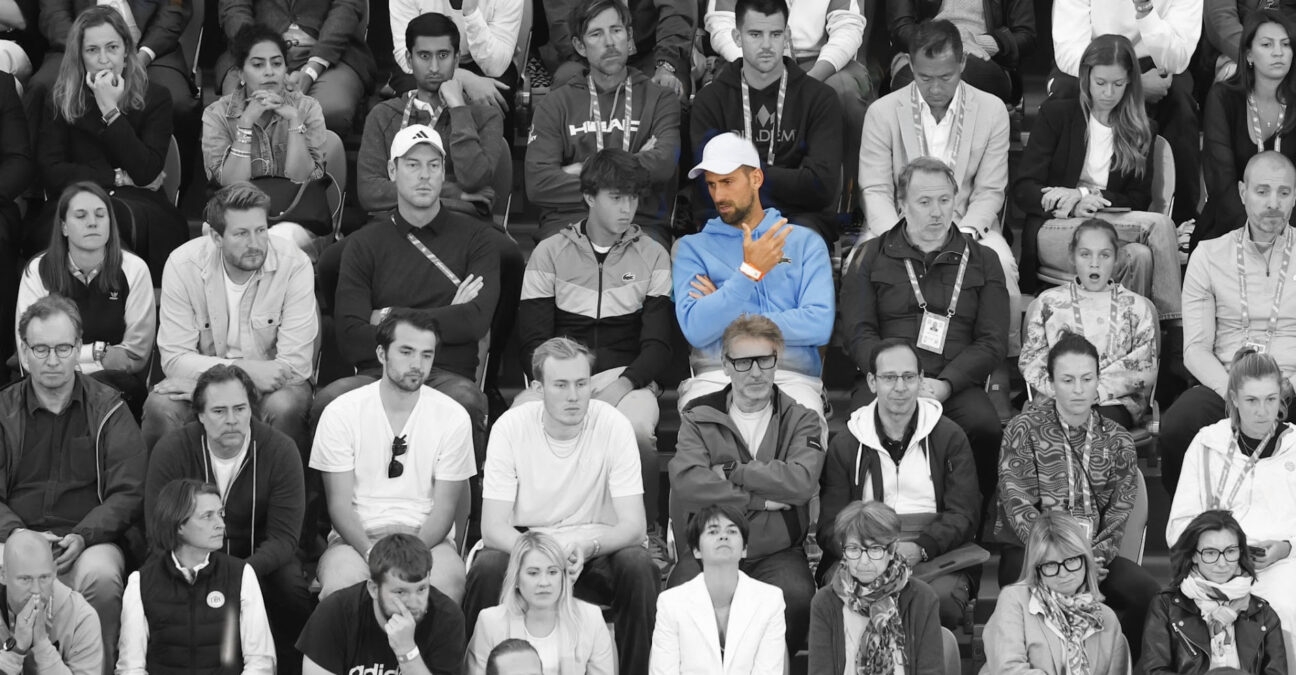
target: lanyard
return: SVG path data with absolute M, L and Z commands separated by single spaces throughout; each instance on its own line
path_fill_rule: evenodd
M 413 109 L 414 109 L 417 92 L 410 92 L 410 94 L 403 112 L 401 124 L 399 128 L 403 129 L 409 125 Z M 429 126 L 435 127 L 440 115 L 444 108 L 428 104 L 431 108 L 430 114 L 431 118 Z
M 960 83 L 958 91 L 950 107 L 959 108 L 953 123 L 951 137 L 945 148 L 948 160 L 941 159 L 953 168 L 958 157 L 958 152 L 963 135 L 965 116 L 967 106 L 964 101 L 964 86 Z M 919 142 L 921 155 L 930 157 L 931 153 L 922 122 L 920 95 L 916 84 L 911 84 L 911 104 L 915 129 L 915 136 Z
M 1093 437 L 1093 430 L 1097 422 L 1093 419 L 1094 413 L 1091 412 L 1086 431 L 1081 460 L 1083 472 L 1081 487 L 1081 502 L 1082 514 L 1087 517 L 1093 513 L 1092 498 L 1089 482 Z M 1068 509 L 1074 509 L 1076 502 L 1075 487 L 1077 483 L 1074 464 L 1074 449 L 1070 442 L 1068 425 L 1059 419 L 1063 432 L 1063 439 L 1066 449 L 1066 460 L 1068 491 Z
M 1114 349 L 1117 334 L 1116 327 L 1118 320 L 1118 292 L 1119 284 L 1109 281 L 1111 288 L 1108 334 L 1108 340 L 1100 368 L 1111 362 L 1107 357 Z M 1081 312 L 1079 305 L 1078 282 L 1073 282 L 1070 287 L 1072 309 L 1074 320 L 1074 330 L 1080 337 L 1085 337 Z
M 965 242 L 962 259 L 952 291 L 950 303 L 947 310 L 947 317 L 952 318 L 955 314 L 967 267 L 970 249 Z M 905 258 L 905 263 L 911 285 L 920 309 L 925 312 L 927 307 L 927 302 L 919 286 L 917 277 L 910 259 Z
M 613 103 L 614 108 L 617 96 L 624 86 L 625 94 L 625 105 L 623 129 L 623 150 L 631 152 L 632 92 L 632 87 L 629 75 L 614 92 Z M 590 116 L 595 126 L 595 135 L 596 149 L 601 152 L 604 148 L 604 144 L 599 97 L 592 75 L 587 78 L 590 95 Z
M 1209 496 L 1208 509 L 1230 509 L 1242 485 L 1253 471 L 1264 449 L 1269 443 L 1277 428 L 1267 433 L 1250 457 L 1247 457 L 1237 480 L 1228 495 L 1227 499 L 1224 498 L 1224 491 L 1231 473 L 1235 454 L 1240 454 L 1240 444 L 1237 433 L 1231 438 L 1229 449 L 1226 455 L 1222 474 L 1214 490 L 1210 490 L 1210 464 L 1208 456 L 1203 463 L 1204 471 L 1204 480 Z
M 1248 225 L 1244 225 L 1238 232 L 1238 239 L 1236 249 L 1236 261 L 1239 285 L 1239 304 L 1244 334 L 1244 344 L 1252 344 L 1248 292 L 1248 279 L 1245 267 L 1243 250 L 1245 245 Z M 1275 334 L 1279 317 L 1279 307 L 1287 278 L 1287 272 L 1291 261 L 1294 238 L 1284 232 L 1285 241 L 1279 275 L 1265 334 L 1264 348 L 1268 348 Z
M 781 77 L 777 97 L 776 110 L 773 135 L 770 140 L 767 155 L 767 165 L 773 165 L 775 158 L 775 145 L 780 136 L 787 86 L 788 76 L 786 68 Z M 744 77 L 741 82 L 741 88 L 743 111 L 744 136 L 754 144 L 756 140 L 753 134 L 752 114 L 748 84 Z
M 1264 151 L 1264 138 L 1262 124 L 1257 103 L 1253 94 L 1247 94 L 1247 104 L 1252 134 L 1256 145 L 1257 153 Z M 1280 152 L 1282 140 L 1281 126 L 1285 116 L 1286 104 L 1280 102 L 1279 128 L 1274 135 L 1274 150 Z

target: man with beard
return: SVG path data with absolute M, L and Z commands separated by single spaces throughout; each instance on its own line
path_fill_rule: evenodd
M 466 648 L 464 616 L 457 605 L 432 586 L 430 576 L 435 567 L 433 557 L 418 537 L 407 534 L 393 534 L 376 541 L 369 557 L 366 580 L 344 589 L 322 601 L 310 619 L 297 642 L 297 648 L 304 655 L 302 671 L 306 675 L 342 675 L 403 673 L 407 675 L 459 675 Z
M 686 528 L 699 511 L 714 504 L 745 509 L 751 530 L 745 541 L 746 555 L 739 568 L 752 578 L 780 588 L 785 604 L 786 640 L 790 654 L 804 647 L 810 623 L 810 605 L 816 589 L 803 545 L 810 526 L 810 501 L 817 493 L 824 460 L 820 419 L 815 412 L 797 403 L 776 386 L 775 369 L 784 352 L 784 339 L 775 321 L 761 315 L 743 315 L 723 330 L 723 371 L 730 384 L 722 390 L 694 399 L 682 413 L 676 454 L 670 463 L 671 493 L 670 509 L 677 541 L 685 541 Z M 668 581 L 673 588 L 699 574 L 699 559 L 682 554 Z
M 440 134 L 430 126 L 414 124 L 399 130 L 390 145 L 388 172 L 396 187 L 397 206 L 347 238 L 338 282 L 334 312 L 339 350 L 358 373 L 327 385 L 317 396 L 312 418 L 319 421 L 325 407 L 339 395 L 383 378 L 385 369 L 373 349 L 378 324 L 397 308 L 407 308 L 438 323 L 434 360 L 422 370 L 426 384 L 454 400 L 468 412 L 471 421 L 473 449 L 479 467 L 485 453 L 486 397 L 475 382 L 479 342 L 489 331 L 499 292 L 500 257 L 486 223 L 444 205 L 440 198 L 444 184 L 446 152 Z
M 1273 356 L 1283 371 L 1282 399 L 1290 406 L 1296 374 L 1296 327 L 1288 317 L 1296 316 L 1296 284 L 1292 284 L 1291 260 L 1296 243 L 1296 234 L 1288 224 L 1296 199 L 1296 168 L 1283 154 L 1268 150 L 1251 157 L 1238 187 L 1247 216 L 1246 224 L 1224 236 L 1201 243 L 1192 255 L 1184 278 L 1183 297 L 1184 323 L 1184 364 L 1199 384 L 1188 390 L 1164 413 L 1159 447 L 1163 456 L 1162 483 L 1172 496 L 1177 489 L 1185 453 L 1200 428 L 1225 418 L 1229 368 L 1238 349 L 1250 345 Z
M 269 196 L 253 185 L 245 182 L 224 187 L 209 200 L 205 213 L 205 235 L 186 243 L 171 254 L 164 268 L 157 343 L 165 379 L 155 386 L 145 402 L 142 431 L 150 450 L 164 434 L 196 419 L 191 400 L 198 376 L 217 364 L 236 365 L 251 378 L 261 398 L 257 416 L 292 439 L 304 457 L 309 447 L 307 419 L 312 393 L 311 383 L 320 328 L 310 259 L 289 240 L 268 235 Z
M 157 443 L 150 457 L 144 497 L 145 513 L 152 513 L 162 488 L 174 480 L 188 478 L 215 485 L 223 502 L 226 537 L 223 552 L 246 562 L 259 578 L 274 637 L 279 673 L 299 673 L 300 657 L 292 652 L 292 644 L 312 609 L 309 589 L 296 554 L 305 505 L 302 462 L 290 438 L 251 416 L 258 394 L 250 377 L 236 366 L 220 365 L 208 369 L 198 378 L 192 397 L 198 420 L 166 435 Z
M 649 173 L 652 189 L 639 203 L 635 223 L 669 249 L 669 217 L 674 195 L 673 185 L 680 147 L 680 97 L 626 64 L 633 46 L 630 28 L 632 17 L 623 0 L 579 0 L 571 10 L 568 24 L 573 48 L 588 65 L 584 75 L 552 90 L 537 105 L 528 142 L 525 166 L 527 196 L 541 207 L 539 239 L 552 235 L 585 217 L 587 208 L 581 194 L 579 175 L 585 161 L 606 147 L 618 147 L 632 153 Z
M 322 472 L 328 509 L 334 528 L 318 566 L 321 599 L 365 579 L 369 555 L 376 541 L 392 533 L 415 535 L 429 551 L 435 564 L 428 578 L 431 584 L 457 603 L 463 596 L 464 570 L 456 549 L 452 530 L 456 508 L 467 480 L 476 474 L 472 453 L 471 426 L 467 413 L 454 400 L 424 384 L 440 343 L 437 319 L 428 313 L 400 308 L 389 313 L 377 326 L 375 352 L 383 373 L 379 380 L 339 396 L 322 412 L 309 465 Z
M 705 182 L 719 215 L 707 222 L 702 232 L 681 238 L 674 261 L 672 276 L 677 319 L 693 350 L 690 359 L 694 376 L 680 384 L 679 403 L 681 410 L 694 398 L 719 391 L 730 383 L 722 365 L 722 333 L 742 314 L 760 314 L 776 322 L 787 345 L 774 373 L 774 383 L 793 400 L 823 416 L 820 346 L 828 344 L 834 323 L 835 295 L 831 265 L 825 241 L 809 228 L 791 225 L 776 208 L 762 208 L 760 190 L 766 178 L 755 145 L 733 133 L 723 133 L 706 143 L 701 162 L 689 172 L 690 179 L 705 174 Z
M 789 218 L 820 233 L 830 245 L 836 241 L 839 230 L 836 213 L 837 198 L 840 191 L 843 150 L 843 110 L 832 87 L 806 74 L 790 57 L 784 55 L 789 38 L 789 9 L 785 0 L 739 0 L 732 6 L 737 25 L 731 30 L 741 48 L 741 57 L 719 70 L 713 85 L 703 88 L 695 98 L 690 117 L 690 133 L 694 152 L 700 152 L 709 137 L 731 130 L 755 142 L 763 156 L 762 169 L 767 179 L 762 186 L 762 201 L 779 209 Z M 703 191 L 698 202 L 707 217 L 716 215 Z
M 4 597 L 0 602 L 5 613 L 0 638 L 13 641 L 12 647 L 0 651 L 0 671 L 7 673 L 50 673 L 63 672 L 69 675 L 101 675 L 104 657 L 103 638 L 98 618 L 94 610 L 81 595 L 59 581 L 50 544 L 41 534 L 30 530 L 17 530 L 9 537 L 3 548 L 3 570 L 0 574 Z

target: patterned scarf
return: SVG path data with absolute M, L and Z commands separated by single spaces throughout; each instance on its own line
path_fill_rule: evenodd
M 1238 615 L 1249 606 L 1252 585 L 1255 581 L 1251 576 L 1240 574 L 1223 583 L 1210 582 L 1194 569 L 1180 584 L 1181 592 L 1196 603 L 1209 628 L 1211 647 L 1210 668 L 1226 667 L 1239 668 L 1239 659 L 1234 638 L 1234 626 Z
M 1103 629 L 1099 603 L 1088 592 L 1071 595 L 1060 594 L 1046 587 L 1040 586 L 1031 589 L 1031 595 L 1037 602 L 1042 611 L 1045 624 L 1063 639 L 1066 649 L 1066 675 L 1090 675 L 1090 664 L 1084 646 L 1085 639 L 1090 635 Z
M 897 604 L 898 593 L 908 584 L 910 571 L 903 557 L 894 554 L 887 568 L 869 584 L 862 584 L 851 575 L 844 560 L 839 566 L 833 585 L 836 594 L 850 610 L 866 618 L 866 627 L 861 637 L 857 652 L 854 672 L 858 675 L 895 675 L 905 672 L 905 635 Z

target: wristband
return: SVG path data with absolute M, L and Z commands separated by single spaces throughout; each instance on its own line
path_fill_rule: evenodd
M 751 264 L 744 261 L 738 270 L 746 276 L 754 281 L 759 282 L 765 274 Z
M 601 546 L 599 541 L 596 537 L 593 541 L 593 551 L 590 556 L 591 559 L 597 557 L 601 550 Z
M 417 645 L 413 649 L 406 653 L 398 656 L 398 661 L 403 664 L 413 661 L 420 656 L 420 651 Z
M 111 125 L 120 115 L 120 110 L 117 108 L 113 108 L 101 117 L 101 119 L 105 126 Z
M 92 354 L 94 362 L 101 362 L 106 352 L 107 344 L 102 341 L 97 341 L 93 343 L 93 349 Z
M 663 69 L 672 74 L 676 74 L 677 72 L 675 67 L 669 62 L 665 60 L 658 60 L 655 66 L 659 69 Z
M 320 74 L 316 70 L 312 65 L 316 65 L 312 63 L 303 66 L 302 70 L 313 82 L 317 80 Z

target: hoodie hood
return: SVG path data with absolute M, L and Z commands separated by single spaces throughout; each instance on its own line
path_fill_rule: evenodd
M 847 421 L 847 428 L 863 445 L 878 450 L 883 449 L 882 440 L 878 432 L 875 418 L 878 403 L 877 399 L 854 412 Z M 917 424 L 909 447 L 917 445 L 933 431 L 943 412 L 943 407 L 940 402 L 930 398 L 920 396 L 917 400 Z
M 637 89 L 641 89 L 642 84 L 650 80 L 648 77 L 636 68 L 627 65 L 626 69 L 629 80 L 633 88 Z M 587 64 L 581 71 L 581 77 L 570 80 L 567 84 L 577 89 L 585 91 L 589 91 L 590 73 L 590 69 Z
M 592 244 L 588 236 L 584 231 L 587 220 L 583 219 L 578 222 L 570 224 L 559 232 L 566 240 L 581 249 L 590 253 L 592 258 Z M 632 223 L 627 229 L 612 245 L 610 250 L 616 250 L 628 247 L 642 235 L 642 231 L 638 224 Z

